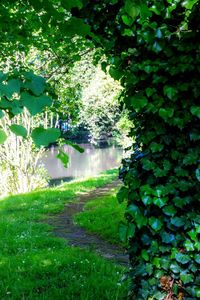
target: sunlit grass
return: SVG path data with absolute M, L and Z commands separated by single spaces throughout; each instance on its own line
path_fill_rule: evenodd
M 6 198 L 0 202 L 0 300 L 8 300 L 46 300 L 79 299 L 83 300 L 90 299 L 122 299 L 126 293 L 126 289 L 125 285 L 119 282 L 124 270 L 122 267 L 116 266 L 93 253 L 73 247 L 66 247 L 65 242 L 61 239 L 54 237 L 51 231 L 51 227 L 43 222 L 41 224 L 40 219 L 45 219 L 49 213 L 55 213 L 63 209 L 66 202 L 74 200 L 78 192 L 85 192 L 96 188 L 102 186 L 116 178 L 117 171 L 110 171 L 92 179 L 66 183 L 59 187 L 48 189 L 27 194 L 11 196 Z
M 117 189 L 112 189 L 108 195 L 94 199 L 86 203 L 85 208 L 84 206 L 84 211 L 76 215 L 75 216 L 75 222 L 81 226 L 87 229 L 88 231 L 96 233 L 100 236 L 113 243 L 117 244 L 121 244 L 120 242 L 118 230 L 120 221 L 124 220 L 125 203 L 119 204 L 116 197 Z

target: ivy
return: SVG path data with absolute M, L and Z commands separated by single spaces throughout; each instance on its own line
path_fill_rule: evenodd
M 123 95 L 125 104 L 130 112 L 130 118 L 136 127 L 131 131 L 136 140 L 133 146 L 133 152 L 129 160 L 124 160 L 122 176 L 126 185 L 118 195 L 119 201 L 129 200 L 126 215 L 128 224 L 134 224 L 135 228 L 133 237 L 129 239 L 129 249 L 132 268 L 130 275 L 132 279 L 134 299 L 168 299 L 170 294 L 175 299 L 197 299 L 199 295 L 198 266 L 199 258 L 196 257 L 199 246 L 197 229 L 199 216 L 199 143 L 199 85 L 199 49 L 198 38 L 199 26 L 198 22 L 199 8 L 199 1 L 152 1 L 128 0 L 123 2 L 117 1 L 113 4 L 106 0 L 105 5 L 87 3 L 77 15 L 84 17 L 89 16 L 88 21 L 91 27 L 91 31 L 100 39 L 111 68 L 115 70 L 113 74 L 113 78 L 121 78 L 121 82 L 124 87 Z M 173 278 L 172 289 L 166 290 L 160 283 L 163 277 L 167 280 Z M 110 40 L 113 46 L 107 45 Z

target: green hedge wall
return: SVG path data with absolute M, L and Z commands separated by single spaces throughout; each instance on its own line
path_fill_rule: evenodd
M 121 172 L 124 182 L 124 186 L 118 194 L 119 202 L 128 199 L 126 212 L 127 224 L 120 224 L 121 236 L 129 241 L 128 247 L 132 269 L 130 273 L 132 280 L 132 288 L 131 299 L 168 299 L 200 299 L 200 244 L 199 240 L 200 230 L 200 222 L 199 187 L 200 175 L 199 146 L 200 90 L 199 1 L 180 1 L 176 0 L 160 1 L 114 1 L 86 1 L 81 13 L 96 35 L 95 42 L 103 47 L 108 59 L 101 66 L 111 65 L 109 72 L 116 79 L 120 79 L 125 89 L 123 95 L 124 101 L 130 112 L 130 117 L 135 126 L 131 134 L 137 138 L 130 159 L 124 160 Z

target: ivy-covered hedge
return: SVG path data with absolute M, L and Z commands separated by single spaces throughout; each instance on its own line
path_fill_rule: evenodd
M 140 300 L 145 299 L 180 299 L 200 299 L 200 244 L 199 240 L 200 230 L 200 208 L 199 201 L 200 191 L 199 187 L 200 175 L 199 147 L 200 89 L 199 1 L 164 0 L 158 1 L 119 1 L 112 1 L 85 1 L 85 6 L 82 11 L 82 15 L 98 38 L 98 44 L 103 46 L 109 60 L 102 65 L 111 64 L 110 73 L 115 79 L 120 79 L 125 88 L 124 95 L 125 102 L 130 112 L 130 117 L 135 126 L 131 134 L 137 138 L 130 159 L 124 160 L 121 172 L 124 182 L 124 186 L 119 193 L 119 200 L 128 199 L 128 203 L 126 212 L 127 224 L 121 224 L 121 236 L 129 240 L 129 249 L 132 268 L 130 273 L 132 280 L 132 299 Z

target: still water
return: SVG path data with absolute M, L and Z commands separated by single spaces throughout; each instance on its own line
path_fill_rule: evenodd
M 119 167 L 122 157 L 122 150 L 116 147 L 102 148 L 98 149 L 90 144 L 81 144 L 80 146 L 85 149 L 84 153 L 80 153 L 76 150 L 68 145 L 64 146 L 63 150 L 69 155 L 69 163 L 68 168 L 65 168 L 60 161 L 56 158 L 57 152 L 57 148 L 51 148 L 45 155 L 42 160 L 42 162 L 46 168 L 51 178 L 53 183 L 61 181 L 68 181 L 73 179 L 80 178 L 97 175 L 98 173 L 108 169 Z

